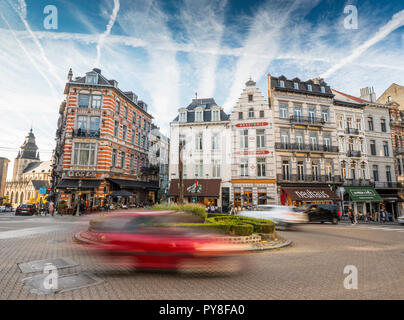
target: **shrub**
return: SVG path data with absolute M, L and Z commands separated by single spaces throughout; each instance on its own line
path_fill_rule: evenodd
M 252 225 L 248 224 L 236 224 L 231 226 L 231 232 L 236 235 L 241 236 L 249 236 L 253 233 L 254 229 L 254 228 Z
M 67 205 L 65 200 L 62 200 L 58 203 L 57 208 L 58 212 L 59 210 L 63 210 L 63 209 L 67 208 Z
M 206 221 L 205 220 L 207 216 L 206 210 L 204 205 L 198 204 L 181 204 L 162 202 L 164 203 L 154 205 L 152 208 L 154 210 L 166 210 L 181 211 L 185 212 L 190 213 L 201 218 L 202 221 Z

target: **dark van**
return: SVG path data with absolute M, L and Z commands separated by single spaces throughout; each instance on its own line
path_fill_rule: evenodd
M 314 204 L 311 204 L 306 206 L 303 211 L 304 212 L 308 214 L 309 222 L 320 222 L 322 223 L 327 222 L 331 222 L 332 224 L 336 224 L 340 221 L 340 217 L 341 213 L 337 205 Z

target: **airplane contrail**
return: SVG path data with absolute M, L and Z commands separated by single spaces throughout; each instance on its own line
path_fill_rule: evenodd
M 402 10 L 397 13 L 393 15 L 392 19 L 385 25 L 379 29 L 377 33 L 371 38 L 358 47 L 354 49 L 352 53 L 333 66 L 327 71 L 321 75 L 321 78 L 326 78 L 341 68 L 345 65 L 351 62 L 357 58 L 369 48 L 378 42 L 382 40 L 392 32 L 400 27 L 404 25 L 404 10 Z
M 95 66 L 99 66 L 101 55 L 101 48 L 104 42 L 106 37 L 110 35 L 111 30 L 115 22 L 120 8 L 120 4 L 119 0 L 114 0 L 114 7 L 105 31 L 104 33 L 100 35 L 97 45 L 97 56 Z

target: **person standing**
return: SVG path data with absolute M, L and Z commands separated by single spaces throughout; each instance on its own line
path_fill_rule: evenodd
M 355 215 L 351 206 L 349 206 L 348 209 L 348 216 L 350 220 L 352 225 L 356 224 L 355 223 Z
M 50 201 L 48 207 L 48 208 L 50 215 L 54 216 L 54 202 L 52 201 Z

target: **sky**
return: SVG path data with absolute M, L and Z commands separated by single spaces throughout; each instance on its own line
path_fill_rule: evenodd
M 117 80 L 122 91 L 134 91 L 139 98 L 147 103 L 156 123 L 164 133 L 169 134 L 169 122 L 174 119 L 180 107 L 186 107 L 197 92 L 198 98 L 213 97 L 227 112 L 231 111 L 249 77 L 256 81 L 263 94 L 267 97 L 266 74 L 306 80 L 321 76 L 334 89 L 359 97 L 360 87 L 373 86 L 378 97 L 392 83 L 404 84 L 404 0 L 383 1 L 293 0 L 230 0 L 224 1 L 202 0 L 86 0 L 0 0 L 0 157 L 6 157 L 13 161 L 30 128 L 34 131 L 42 160 L 49 160 L 54 147 L 59 105 L 65 98 L 63 93 L 69 68 L 73 69 L 74 77 L 83 75 L 95 67 L 100 68 L 105 78 Z M 11 179 L 12 165 L 11 161 L 7 179 Z

